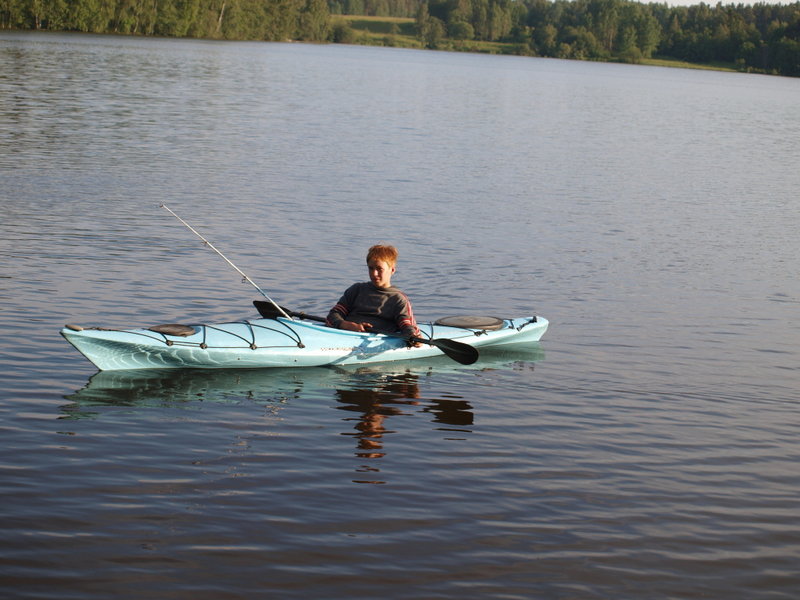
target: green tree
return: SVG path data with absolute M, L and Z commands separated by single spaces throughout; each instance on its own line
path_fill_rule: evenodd
M 592 22 L 594 26 L 594 34 L 604 50 L 610 54 L 613 50 L 619 26 L 619 0 L 591 0 L 588 7 L 588 10 L 592 17 Z
M 191 29 L 197 21 L 200 11 L 200 4 L 199 0 L 178 0 L 171 2 L 164 2 L 158 14 L 158 20 L 156 26 L 156 32 L 162 35 L 176 37 L 186 37 Z
M 617 53 L 622 60 L 631 63 L 640 63 L 642 58 L 642 53 L 640 49 L 637 45 L 637 33 L 635 27 L 631 24 L 623 26 L 619 40 L 619 45 Z
M 423 40 L 427 48 L 433 49 L 438 48 L 443 39 L 446 37 L 446 29 L 444 23 L 439 19 L 435 17 L 430 17 L 423 34 Z
M 329 34 L 329 24 L 330 16 L 328 8 L 327 0 L 308 0 L 301 15 L 298 35 L 299 39 L 311 41 L 323 41 L 327 39 Z
M 473 6 L 470 0 L 450 0 L 449 7 L 448 23 L 462 22 L 467 23 L 471 23 Z
M 561 56 L 567 58 L 583 60 L 597 58 L 603 56 L 604 52 L 593 33 L 583 26 L 574 27 L 569 26 L 563 32 L 561 38 L 562 42 L 569 48 L 567 56 Z M 562 48 L 562 55 L 567 50 Z
M 509 34 L 512 28 L 512 21 L 509 3 L 501 0 L 497 0 L 490 5 L 488 29 L 488 39 L 492 41 L 505 39 Z
M 354 30 L 345 22 L 338 22 L 332 27 L 331 38 L 334 43 L 351 44 L 355 42 L 356 34 Z
M 472 0 L 472 23 L 475 33 L 475 38 L 477 39 L 484 40 L 489 39 L 489 21 L 490 9 L 488 0 Z
M 457 21 L 448 25 L 447 29 L 449 37 L 456 40 L 472 40 L 475 36 L 474 28 L 471 24 L 465 21 Z
M 428 2 L 424 2 L 419 5 L 416 17 L 416 22 L 417 36 L 427 48 L 433 49 L 437 48 L 446 35 L 446 29 L 444 23 L 440 18 L 430 15 Z
M 558 48 L 558 31 L 554 25 L 548 23 L 541 27 L 534 29 L 534 40 L 538 53 L 544 56 L 548 56 L 552 57 L 556 56 Z
M 109 25 L 113 20 L 114 15 L 111 4 L 102 0 L 75 0 L 71 5 L 69 17 L 71 24 L 71 28 L 83 32 L 99 33 L 108 31 Z
M 423 33 L 430 18 L 429 5 L 426 1 L 420 4 L 415 17 L 415 27 L 417 32 L 417 36 L 421 39 L 423 39 Z
M 645 58 L 650 58 L 657 49 L 661 40 L 661 27 L 657 19 L 652 13 L 642 10 L 637 16 L 635 22 L 635 26 L 637 33 L 637 45 L 642 54 Z

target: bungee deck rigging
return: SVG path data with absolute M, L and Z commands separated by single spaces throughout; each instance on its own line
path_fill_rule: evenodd
M 219 332 L 240 339 L 252 350 L 258 349 L 254 327 L 284 334 L 292 339 L 298 348 L 305 348 L 300 335 L 288 322 L 269 319 L 272 322 L 282 325 L 286 331 L 282 331 L 260 324 L 268 319 L 259 319 L 259 324 L 251 320 L 233 321 L 214 325 L 206 324 L 167 324 L 151 326 L 145 329 L 136 329 L 97 327 L 85 327 L 69 324 L 64 327 L 71 331 L 114 331 L 132 334 L 163 342 L 167 346 L 182 345 L 188 347 L 209 348 L 206 335 L 207 330 Z M 467 330 L 476 336 L 484 335 L 490 331 L 503 328 L 503 320 L 493 317 L 448 317 L 437 320 L 434 325 L 444 325 L 455 328 Z M 248 339 L 236 332 L 226 329 L 224 325 L 242 325 L 249 329 L 251 335 Z M 198 342 L 183 341 L 177 338 L 184 338 L 202 333 L 202 341 Z M 539 319 L 535 316 L 516 328 L 520 330 L 531 323 L 535 323 Z M 213 346 L 217 348 L 236 348 L 241 346 L 224 345 L 226 346 Z
M 287 321 L 269 320 L 270 323 L 283 326 L 283 331 L 263 324 L 267 319 L 261 319 L 256 322 L 250 320 L 234 321 L 217 324 L 172 324 L 158 325 L 142 329 L 107 328 L 103 327 L 85 327 L 74 325 L 66 325 L 65 328 L 72 331 L 113 331 L 142 337 L 152 340 L 161 342 L 170 347 L 175 346 L 194 347 L 202 349 L 219 349 L 246 348 L 253 350 L 258 349 L 256 330 L 262 329 L 283 335 L 292 340 L 293 344 L 281 345 L 274 345 L 269 347 L 291 347 L 304 348 L 300 333 L 291 326 Z M 245 346 L 226 344 L 208 345 L 209 331 L 229 336 L 242 341 Z M 226 324 L 238 326 L 245 331 L 249 331 L 250 335 L 246 337 L 240 332 L 226 328 Z M 200 341 L 184 339 L 188 337 L 196 337 L 200 335 Z M 214 340 L 220 336 L 212 336 Z

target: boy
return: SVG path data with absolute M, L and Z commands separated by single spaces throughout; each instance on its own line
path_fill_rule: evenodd
M 374 245 L 369 249 L 366 260 L 368 266 L 370 281 L 355 283 L 346 290 L 337 304 L 332 308 L 327 317 L 328 325 L 341 329 L 362 332 L 372 331 L 384 333 L 394 333 L 398 331 L 405 337 L 417 337 L 420 333 L 415 320 L 411 304 L 407 296 L 391 284 L 391 277 L 395 273 L 398 253 L 394 246 L 386 245 Z

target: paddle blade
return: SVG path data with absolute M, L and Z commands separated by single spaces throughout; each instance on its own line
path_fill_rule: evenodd
M 433 339 L 431 340 L 421 340 L 440 349 L 446 355 L 452 359 L 462 364 L 467 365 L 475 363 L 479 357 L 479 353 L 477 349 L 467 344 L 447 339 Z
M 275 319 L 276 318 L 283 315 L 275 304 L 271 302 L 263 300 L 254 300 L 253 304 L 263 318 Z
M 254 300 L 253 303 L 259 313 L 263 318 L 274 319 L 287 315 L 291 317 L 295 317 L 324 323 L 327 321 L 324 317 L 309 315 L 303 312 L 298 312 L 290 310 L 284 307 L 279 307 L 275 304 L 269 301 L 261 300 Z

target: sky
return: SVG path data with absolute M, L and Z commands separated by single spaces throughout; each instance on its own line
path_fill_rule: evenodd
M 794 3 L 792 2 L 769 0 L 721 0 L 723 5 L 736 4 L 754 5 L 758 3 L 773 4 L 783 4 Z M 717 0 L 666 0 L 666 3 L 670 6 L 688 6 L 699 5 L 703 1 L 708 5 L 712 6 L 716 6 Z M 645 4 L 652 2 L 660 2 L 664 0 L 639 0 Z

